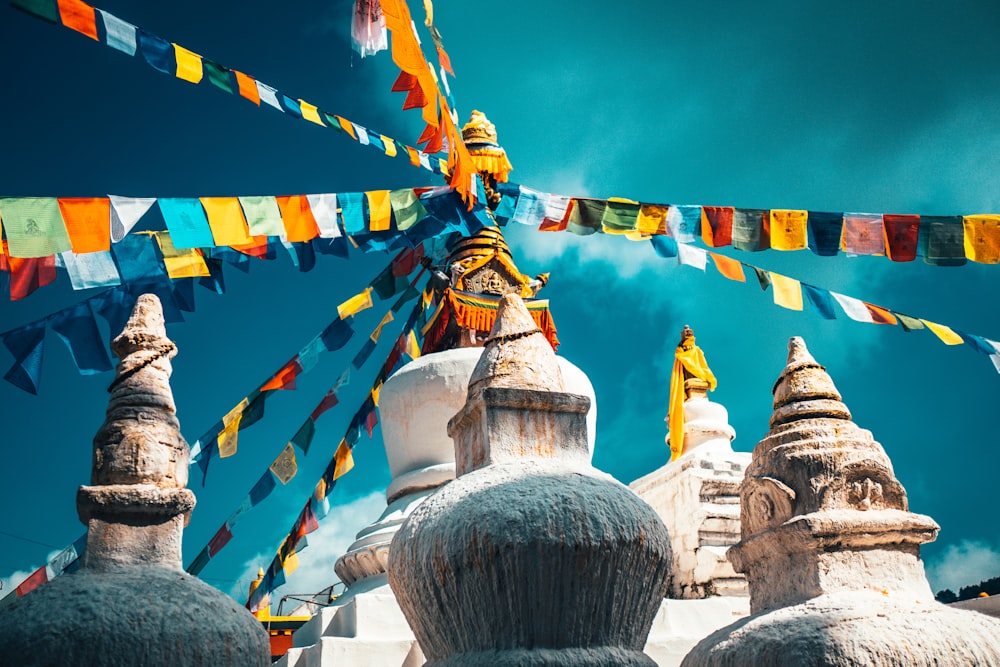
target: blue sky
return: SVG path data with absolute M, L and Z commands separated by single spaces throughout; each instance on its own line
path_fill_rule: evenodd
M 994 46 L 1000 8 L 988 0 L 803 3 L 507 2 L 485 11 L 439 0 L 434 16 L 458 76 L 452 83 L 462 121 L 474 107 L 490 115 L 515 166 L 511 180 L 548 192 L 668 203 L 944 215 L 1000 212 L 1000 55 Z M 990 515 L 995 506 L 995 418 L 1000 379 L 989 360 L 965 346 L 947 347 L 930 334 L 780 309 L 767 291 L 655 257 L 650 247 L 615 237 L 575 237 L 511 228 L 507 234 L 524 273 L 551 272 L 550 297 L 565 356 L 589 373 L 599 397 L 596 464 L 626 483 L 663 464 L 668 379 L 673 349 L 683 324 L 691 324 L 720 384 L 712 398 L 728 407 L 737 435 L 734 448 L 748 452 L 767 431 L 771 386 L 783 366 L 788 336 L 802 335 L 816 358 L 827 366 L 856 420 L 886 447 L 914 511 L 931 515 L 943 526 L 939 540 L 923 549 L 934 590 L 1000 575 L 1000 539 Z M 200 196 L 362 191 L 434 184 L 434 176 L 332 133 L 202 85 L 193 87 L 83 37 L 1 7 L 0 70 L 2 76 L 0 196 Z M 402 95 L 388 92 L 397 71 L 387 53 L 361 60 L 348 46 L 350 2 L 301 2 L 278 9 L 273 3 L 108 1 L 100 7 L 194 51 L 411 145 L 420 132 L 419 113 L 401 111 Z M 198 292 L 198 311 L 168 331 L 179 347 L 173 381 L 182 428 L 191 443 L 331 320 L 337 304 L 366 284 L 387 258 L 354 254 L 349 261 L 321 256 L 313 272 L 300 274 L 286 258 L 227 273 L 227 295 Z M 0 475 L 0 574 L 7 586 L 83 533 L 74 508 L 75 488 L 89 479 L 90 441 L 102 421 L 111 375 L 79 377 L 60 342 L 50 334 L 40 395 L 35 398 L 0 382 L 4 461 Z M 994 266 L 935 267 L 876 258 L 724 250 L 731 257 L 864 300 L 1000 340 Z M 242 433 L 238 456 L 215 464 L 185 536 L 185 561 L 192 559 L 236 506 L 354 353 L 329 353 L 296 390 L 269 400 L 267 420 Z M 207 581 L 239 596 L 256 565 L 266 565 L 318 477 L 377 369 L 375 362 L 349 386 L 342 404 L 322 418 L 312 451 L 295 479 L 241 521 L 229 546 L 202 573 Z M 330 498 L 343 506 L 329 515 L 302 555 L 302 571 L 285 592 L 311 591 L 333 580 L 332 563 L 352 535 L 379 513 L 388 473 L 379 437 L 355 448 L 356 466 Z M 24 324 L 85 297 L 63 280 L 20 302 L 0 302 L 0 330 Z M 378 307 L 359 316 L 357 330 L 368 331 L 382 315 Z

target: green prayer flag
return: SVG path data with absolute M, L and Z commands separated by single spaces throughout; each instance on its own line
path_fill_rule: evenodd
M 230 74 L 230 70 L 219 64 L 207 59 L 203 59 L 203 70 L 206 77 L 211 84 L 231 94 L 235 92 L 233 88 Z
M 52 23 L 59 23 L 59 18 L 56 0 L 12 0 L 11 5 L 36 17 Z
M 11 257 L 28 258 L 46 257 L 71 250 L 71 243 L 60 213 L 57 199 L 49 197 L 25 197 L 21 198 L 0 198 L 0 216 L 3 220 Z
M 307 454 L 316 431 L 315 423 L 311 419 L 307 419 L 302 425 L 296 434 L 292 437 L 291 442 L 301 450 L 304 455 Z
M 280 211 L 274 196 L 239 196 L 239 200 L 246 218 L 250 235 L 256 236 L 260 235 L 275 236 L 283 235 L 285 231 Z
M 601 218 L 601 223 L 603 227 L 611 231 L 626 232 L 635 230 L 640 210 L 640 205 L 636 203 L 609 200 Z
M 427 212 L 416 193 L 411 189 L 403 189 L 390 191 L 390 202 L 392 210 L 395 216 L 398 230 L 405 231 L 426 216 Z
M 210 560 L 208 546 L 206 546 L 198 555 L 194 561 L 188 566 L 187 571 L 191 575 L 196 576 L 203 570 Z
M 919 319 L 904 315 L 897 312 L 893 312 L 903 330 L 907 332 L 914 330 L 923 329 L 925 328 L 924 324 Z
M 757 267 L 749 267 L 753 269 L 758 279 L 760 286 L 763 291 L 767 290 L 771 283 L 771 279 L 769 273 L 765 270 L 761 269 Z
M 601 226 L 601 222 L 607 205 L 607 201 L 588 199 L 573 199 L 571 204 L 572 210 L 568 220 L 566 231 L 579 235 L 587 235 L 594 234 Z
M 343 129 L 340 125 L 335 115 L 328 113 L 319 108 L 319 112 L 325 120 L 328 127 L 335 130 L 339 132 L 343 132 Z

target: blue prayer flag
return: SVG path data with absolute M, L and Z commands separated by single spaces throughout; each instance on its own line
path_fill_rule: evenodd
M 809 211 L 807 220 L 808 232 L 808 247 L 816 254 L 820 256 L 834 256 L 838 254 L 840 247 L 840 243 L 843 224 L 843 213 L 837 213 Z
M 176 62 L 173 45 L 169 42 L 141 28 L 137 28 L 138 48 L 148 64 L 159 71 L 167 74 L 174 75 L 176 66 Z
M 92 311 L 88 302 L 82 302 L 51 315 L 47 319 L 49 325 L 68 347 L 79 372 L 84 375 L 95 374 L 111 370 L 113 367 Z
M 196 248 L 212 248 L 216 245 L 203 206 L 198 198 L 162 198 L 158 200 L 160 209 L 175 248 L 179 249 Z
M 801 283 L 801 288 L 803 293 L 818 315 L 825 319 L 836 319 L 834 304 L 834 300 L 829 291 L 821 289 L 805 283 Z
M 673 258 L 678 256 L 678 251 L 677 242 L 672 238 L 661 235 L 653 235 L 650 239 L 652 245 L 657 255 L 663 258 Z
M 365 231 L 367 227 L 364 212 L 364 202 L 365 198 L 364 193 L 353 192 L 351 193 L 338 193 L 338 203 L 340 204 L 342 213 L 344 230 L 349 235 L 361 233 Z
M 258 505 L 273 491 L 276 486 L 275 478 L 272 472 L 268 469 L 251 490 L 249 494 L 252 506 Z
M 354 332 L 347 320 L 337 318 L 321 334 L 321 340 L 328 351 L 335 351 L 343 348 L 353 335 Z
M 2 342 L 15 358 L 15 362 L 4 376 L 7 381 L 23 390 L 36 395 L 40 380 L 44 350 L 45 320 L 38 320 L 17 329 L 3 333 Z

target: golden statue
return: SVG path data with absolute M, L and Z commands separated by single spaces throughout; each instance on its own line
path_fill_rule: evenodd
M 705 397 L 708 391 L 714 391 L 717 385 L 716 378 L 708 366 L 702 351 L 695 343 L 694 331 L 686 324 L 681 333 L 681 339 L 675 350 L 675 359 L 671 376 L 668 414 L 669 442 L 671 453 L 671 460 L 675 460 L 684 452 L 684 400 L 694 397 Z

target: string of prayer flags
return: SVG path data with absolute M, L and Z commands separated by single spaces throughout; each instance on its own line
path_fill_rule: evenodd
M 25 595 L 66 572 L 71 572 L 78 569 L 80 560 L 86 550 L 87 533 L 84 533 L 81 537 L 55 555 L 44 564 L 33 572 L 26 578 L 12 591 L 0 598 L 0 607 L 6 606 L 17 598 Z

